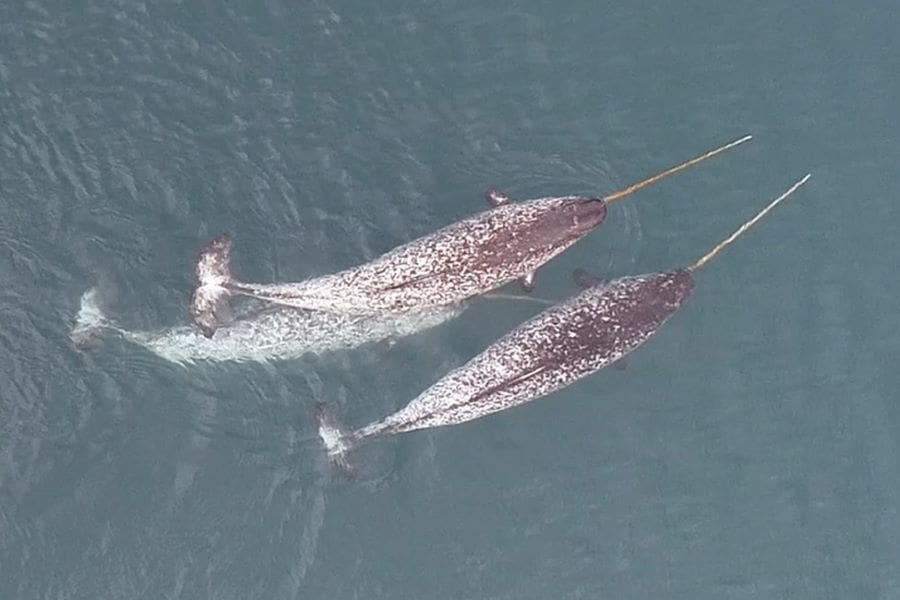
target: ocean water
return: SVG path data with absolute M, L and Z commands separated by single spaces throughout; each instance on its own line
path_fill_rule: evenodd
M 900 597 L 900 427 L 898 219 L 900 91 L 896 3 L 754 2 L 427 2 L 45 2 L 0 3 L 0 537 L 0 599 L 199 598 L 422 598 L 887 599 Z M 544 400 L 461 426 L 420 432 L 371 445 L 363 475 L 349 481 L 328 468 L 315 429 L 312 407 L 324 399 L 354 426 L 387 415 L 540 308 L 525 302 L 481 301 L 453 322 L 396 343 L 277 363 L 172 365 L 137 346 L 113 340 L 79 352 L 68 339 L 83 291 L 97 285 L 116 320 L 137 330 L 184 324 L 196 249 L 222 229 L 234 232 L 236 273 L 256 281 L 294 280 L 347 267 L 485 207 L 483 190 L 496 185 L 515 198 L 608 192 L 748 132 L 754 141 L 614 205 L 604 225 L 539 273 L 537 295 L 558 300 L 574 292 L 571 269 L 583 266 L 605 278 L 685 266 L 807 171 L 814 176 L 804 188 L 698 275 L 697 289 L 685 307 L 621 369 L 608 369 Z

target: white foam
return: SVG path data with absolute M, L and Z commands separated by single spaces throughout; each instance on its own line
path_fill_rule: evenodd
M 99 290 L 95 286 L 86 291 L 81 297 L 79 310 L 77 314 L 75 324 L 70 334 L 70 338 L 76 345 L 81 346 L 88 342 L 102 330 L 111 327 L 111 323 L 104 313 L 100 305 Z

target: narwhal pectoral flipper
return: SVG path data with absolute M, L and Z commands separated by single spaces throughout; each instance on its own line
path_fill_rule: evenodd
M 206 337 L 212 337 L 217 328 L 230 320 L 231 311 L 228 302 L 231 295 L 228 285 L 233 282 L 230 270 L 230 261 L 232 241 L 231 235 L 227 232 L 218 236 L 204 245 L 200 251 L 195 269 L 198 286 L 192 296 L 190 311 L 192 320 Z
M 491 188 L 485 192 L 485 198 L 490 206 L 496 207 L 509 202 L 509 197 L 502 191 L 496 188 Z
M 536 285 L 535 279 L 536 277 L 536 271 L 529 271 L 525 276 L 520 279 L 520 283 L 523 290 L 527 293 L 529 293 L 533 291 Z

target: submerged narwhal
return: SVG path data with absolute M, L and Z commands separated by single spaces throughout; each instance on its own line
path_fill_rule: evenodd
M 230 271 L 231 236 L 223 234 L 202 247 L 195 270 L 199 284 L 191 300 L 191 315 L 194 322 L 206 336 L 211 336 L 221 324 L 220 313 L 226 310 L 229 297 L 235 294 L 249 296 L 279 304 L 314 310 L 356 314 L 399 312 L 452 304 L 482 294 L 520 278 L 527 291 L 532 287 L 536 270 L 582 238 L 605 220 L 608 204 L 666 177 L 749 140 L 752 136 L 746 136 L 602 198 L 574 196 L 552 197 L 513 202 L 496 189 L 486 193 L 492 208 L 400 246 L 369 262 L 335 273 L 292 283 L 268 284 L 242 283 L 233 278 Z
M 670 271 L 625 277 L 588 287 L 573 297 L 544 311 L 505 335 L 467 363 L 444 376 L 401 410 L 383 419 L 351 432 L 344 431 L 320 404 L 319 410 L 319 433 L 331 458 L 341 460 L 344 453 L 366 439 L 434 427 L 463 423 L 537 399 L 558 390 L 623 358 L 654 334 L 682 305 L 693 289 L 695 272 L 809 179 L 806 175 L 745 224 L 690 266 Z
M 98 288 L 92 288 L 82 296 L 80 308 L 70 337 L 77 347 L 82 348 L 94 345 L 103 339 L 117 337 L 139 345 L 166 360 L 184 365 L 214 361 L 267 362 L 296 359 L 309 354 L 319 355 L 356 348 L 369 344 L 394 341 L 419 333 L 455 318 L 467 308 L 467 303 L 425 308 L 400 314 L 364 315 L 337 314 L 268 304 L 248 307 L 228 321 L 228 325 L 212 338 L 204 336 L 190 323 L 150 330 L 133 330 L 117 323 L 104 313 Z

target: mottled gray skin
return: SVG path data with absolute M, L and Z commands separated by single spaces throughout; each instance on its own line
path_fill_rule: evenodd
M 370 437 L 462 423 L 543 397 L 603 368 L 627 355 L 652 335 L 681 305 L 694 288 L 691 270 L 682 269 L 663 273 L 626 277 L 590 287 L 566 301 L 546 310 L 507 334 L 464 365 L 450 372 L 402 409 L 384 419 L 344 435 L 344 441 L 332 440 L 331 453 L 345 450 L 349 443 Z
M 218 238 L 205 247 L 198 262 L 197 275 L 201 284 L 192 300 L 192 316 L 204 332 L 214 331 L 217 324 L 216 314 L 228 294 L 242 294 L 288 306 L 355 314 L 397 312 L 451 304 L 482 294 L 517 279 L 524 278 L 575 243 L 604 220 L 608 208 L 602 199 L 569 196 L 503 203 L 396 248 L 370 262 L 336 273 L 294 283 L 268 284 L 241 283 L 234 280 L 227 270 L 231 239 Z
M 205 337 L 212 337 L 217 329 L 230 319 L 230 308 L 228 302 L 230 293 L 225 286 L 232 282 L 230 267 L 232 240 L 231 234 L 225 232 L 202 246 L 195 265 L 195 276 L 200 284 L 193 293 L 189 310 L 192 320 Z
M 189 324 L 150 331 L 129 330 L 115 324 L 103 315 L 96 297 L 96 290 L 91 290 L 83 296 L 80 311 L 71 335 L 73 342 L 80 347 L 97 343 L 104 334 L 113 334 L 140 345 L 166 360 L 184 364 L 212 361 L 266 362 L 299 358 L 309 353 L 318 355 L 387 340 L 394 340 L 420 332 L 456 317 L 466 308 L 464 304 L 429 308 L 397 315 L 344 315 L 276 306 L 248 311 L 232 320 L 213 337 L 207 337 Z

